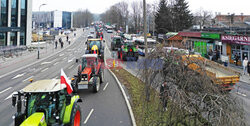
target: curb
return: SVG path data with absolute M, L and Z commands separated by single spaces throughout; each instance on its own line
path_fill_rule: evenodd
M 72 46 L 74 44 L 71 44 L 71 45 L 59 51 L 54 54 L 43 58 L 28 65 L 15 70 L 0 76 L 0 78 L 2 78 L 9 75 L 18 71 L 26 68 L 35 64 L 43 61 L 53 56 L 58 54 L 59 53 Z
M 133 126 L 136 126 L 136 123 L 135 118 L 133 113 L 132 108 L 129 101 L 128 100 L 127 95 L 125 93 L 124 88 L 123 90 L 122 86 L 120 82 L 114 73 L 109 69 L 108 70 L 112 75 L 115 79 L 118 84 L 121 91 L 124 97 L 125 101 L 127 105 L 127 107 L 129 111 L 130 116 L 132 123 Z

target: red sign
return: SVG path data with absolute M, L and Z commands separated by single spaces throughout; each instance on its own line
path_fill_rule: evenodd
M 237 44 L 246 45 L 250 45 L 250 37 L 246 36 L 236 36 L 226 35 L 222 35 L 221 38 L 222 42 L 232 43 Z
M 200 38 L 201 36 L 201 32 L 179 32 L 178 35 L 183 36 L 189 37 L 193 37 Z

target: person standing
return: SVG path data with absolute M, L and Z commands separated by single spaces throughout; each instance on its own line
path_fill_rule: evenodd
M 248 64 L 248 60 L 246 56 L 245 59 L 243 61 L 243 74 L 245 75 L 247 72 Z
M 239 58 L 236 52 L 235 57 L 235 64 L 237 67 Z
M 213 52 L 211 48 L 208 54 L 209 55 L 209 59 L 212 60 L 213 56 Z

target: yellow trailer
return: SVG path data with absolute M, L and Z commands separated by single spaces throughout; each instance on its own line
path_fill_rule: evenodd
M 187 55 L 182 57 L 185 63 L 189 65 L 188 67 L 202 74 L 205 72 L 201 69 L 200 65 L 202 64 L 202 68 L 204 68 L 206 74 L 210 77 L 213 82 L 222 86 L 223 86 L 223 90 L 230 90 L 234 89 L 234 85 L 239 82 L 240 78 L 240 73 L 234 70 L 224 66 L 220 64 L 210 60 L 204 58 L 199 55 Z

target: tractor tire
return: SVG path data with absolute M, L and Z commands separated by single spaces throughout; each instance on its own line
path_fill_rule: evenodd
M 140 57 L 135 57 L 135 61 L 137 61 L 139 58 Z
M 104 70 L 101 69 L 100 72 L 101 72 L 99 76 L 100 78 L 100 83 L 102 84 L 104 81 Z
M 98 76 L 96 77 L 94 77 L 93 82 L 93 92 L 96 93 L 100 90 L 100 77 Z
M 77 103 L 76 106 L 75 104 L 72 112 L 71 115 L 71 120 L 70 125 L 73 126 L 81 126 L 81 119 L 82 121 L 81 114 L 81 110 L 79 105 Z

